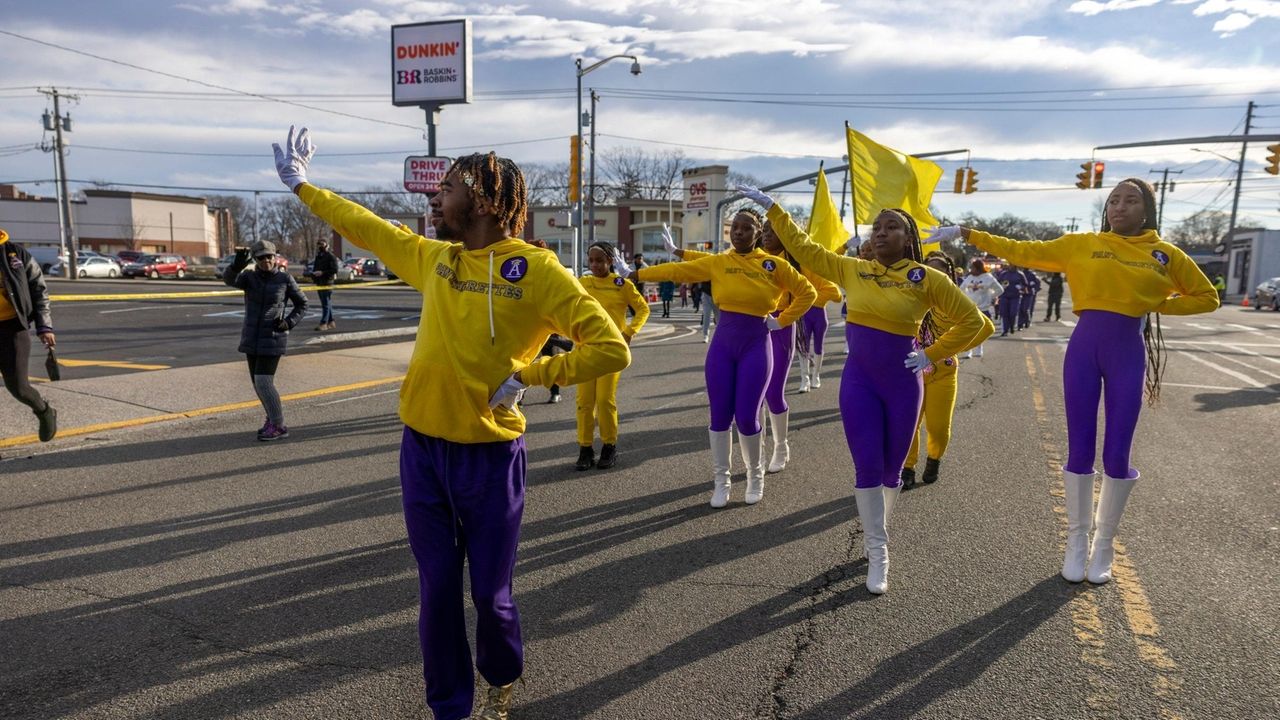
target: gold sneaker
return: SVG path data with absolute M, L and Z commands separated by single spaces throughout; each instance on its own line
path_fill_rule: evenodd
M 489 686 L 483 703 L 478 714 L 474 716 L 477 720 L 508 720 L 511 707 L 515 682 L 501 686 Z

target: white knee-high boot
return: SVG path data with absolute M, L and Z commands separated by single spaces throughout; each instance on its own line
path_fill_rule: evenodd
M 814 389 L 817 389 L 821 387 L 821 378 L 820 376 L 822 363 L 824 355 L 816 352 L 812 357 L 812 371 L 811 384 Z
M 1113 542 L 1128 499 L 1137 479 L 1119 479 L 1104 475 L 1094 520 L 1095 529 L 1086 579 L 1095 584 L 1103 584 L 1112 580 L 1112 566 L 1114 558 L 1114 549 Z
M 750 436 L 742 435 L 739 430 L 739 439 L 743 460 L 746 465 L 747 485 L 745 496 L 745 502 L 749 505 L 759 502 L 763 495 L 765 467 L 763 460 L 763 442 L 765 435 L 763 426 L 760 432 Z
M 798 391 L 801 393 L 806 393 L 810 391 L 811 384 L 810 371 L 810 361 L 808 356 L 802 355 L 798 355 L 798 359 L 800 372 L 800 386 Z
M 710 504 L 713 508 L 722 508 L 727 504 L 730 493 L 730 459 L 732 440 L 732 429 L 724 431 L 709 430 L 710 442 L 713 464 L 713 481 L 714 489 Z
M 1066 548 L 1061 573 L 1062 577 L 1073 584 L 1085 579 L 1089 545 L 1089 536 L 1093 519 L 1094 473 L 1082 474 L 1071 472 L 1063 469 L 1063 480 L 1067 518 L 1067 531 Z
M 779 414 L 770 414 L 770 421 L 773 431 L 773 444 L 772 457 L 766 470 L 770 473 L 777 473 L 784 469 L 789 459 L 788 426 L 789 420 L 789 410 Z
M 887 576 L 889 563 L 887 545 L 888 541 L 886 523 L 886 501 L 883 487 L 854 488 L 858 514 L 863 528 L 864 542 L 868 563 L 866 587 L 872 594 L 882 594 L 888 590 Z

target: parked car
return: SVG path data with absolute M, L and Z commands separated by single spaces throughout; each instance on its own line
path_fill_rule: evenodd
M 189 256 L 186 258 L 187 264 L 187 274 L 191 277 L 195 278 L 208 279 L 220 278 L 220 274 L 218 274 L 216 268 L 219 259 L 210 256 Z
M 144 255 L 138 262 L 130 263 L 123 268 L 124 277 L 134 277 L 143 276 L 154 279 L 164 276 L 172 276 L 182 280 L 186 275 L 187 262 L 180 256 L 163 254 Z
M 130 263 L 138 261 L 147 254 L 145 252 L 133 250 L 123 250 L 116 253 L 116 258 L 121 267 Z
M 216 261 L 215 268 L 218 278 L 222 277 L 228 267 L 234 262 L 235 253 L 226 255 Z M 276 258 L 277 266 L 287 271 L 290 265 L 290 261 L 285 257 L 277 254 Z
M 1255 291 L 1254 306 L 1255 310 L 1260 310 L 1264 307 L 1268 306 L 1274 311 L 1280 311 L 1280 277 L 1274 277 L 1258 285 Z
M 380 277 L 385 275 L 385 267 L 378 259 L 370 258 L 363 261 L 361 268 L 361 276 L 373 276 Z
M 350 269 L 355 277 L 363 275 L 364 262 L 369 258 L 357 257 L 347 257 L 340 260 L 340 266 Z
M 77 277 L 82 278 L 92 277 L 101 278 L 117 278 L 123 273 L 120 266 L 114 259 L 101 256 L 84 256 L 77 258 Z M 67 269 L 63 261 L 59 260 L 50 268 L 49 275 L 56 276 L 65 276 Z

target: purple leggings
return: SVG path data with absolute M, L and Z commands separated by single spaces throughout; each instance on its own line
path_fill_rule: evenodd
M 461 444 L 423 435 L 407 427 L 403 433 L 400 457 L 402 499 L 409 542 L 418 566 L 421 603 L 419 625 L 427 703 L 436 720 L 459 720 L 470 716 L 473 703 L 474 677 L 463 603 L 463 564 L 469 564 L 472 601 L 476 609 L 476 666 L 491 685 L 505 685 L 522 676 L 523 656 L 519 615 L 512 596 L 512 581 L 524 501 L 526 457 L 523 437 L 504 442 Z
M 795 331 L 797 322 L 778 330 L 769 332 L 772 351 L 772 367 L 765 396 L 770 413 L 777 415 L 788 411 L 789 407 L 785 399 L 785 388 L 793 357 L 795 345 Z
M 801 322 L 803 329 L 802 345 L 808 348 L 810 353 L 820 355 L 824 354 L 824 337 L 829 325 L 825 305 L 820 307 L 815 305 L 805 312 Z
M 710 406 L 710 431 L 727 431 L 735 420 L 741 435 L 751 436 L 761 432 L 760 413 L 772 368 L 772 359 L 768 340 L 769 330 L 762 317 L 721 310 L 717 328 L 708 350 L 704 370 Z
M 901 483 L 900 476 L 918 421 L 923 395 L 922 376 L 905 368 L 902 363 L 913 349 L 914 338 L 890 333 L 855 324 L 846 324 L 846 335 L 850 349 L 842 375 L 839 402 L 846 437 L 853 460 L 857 488 L 894 487 Z
M 1011 293 L 1000 298 L 999 308 L 1000 316 L 1002 323 L 1002 334 L 1011 334 L 1015 332 L 1018 326 L 1017 322 L 1021 303 L 1021 299 L 1019 295 Z
M 1082 474 L 1093 474 L 1097 436 L 1097 413 L 1100 395 L 1104 402 L 1105 430 L 1103 445 L 1103 469 L 1108 476 L 1119 479 L 1136 478 L 1138 473 L 1129 465 L 1131 445 L 1142 404 L 1146 358 L 1141 329 L 1142 319 L 1100 310 L 1081 311 L 1067 347 L 1063 370 L 1064 397 L 1068 438 L 1068 458 L 1064 470 Z

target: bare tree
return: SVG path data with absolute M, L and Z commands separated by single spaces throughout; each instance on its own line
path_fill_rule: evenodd
M 371 211 L 382 216 L 401 215 L 424 215 L 429 209 L 426 195 L 419 193 L 411 193 L 395 185 L 367 187 L 364 191 L 348 194 L 347 198 L 362 205 Z
M 528 190 L 528 202 L 532 206 L 568 205 L 569 166 L 567 162 L 555 164 L 530 163 L 521 166 Z
M 1186 217 L 1168 233 L 1168 241 L 1184 248 L 1200 248 L 1213 247 L 1224 239 L 1230 222 L 1230 214 L 1220 211 L 1205 209 Z
M 666 199 L 671 196 L 673 190 L 688 162 L 682 151 L 672 150 L 653 153 L 637 147 L 624 147 L 609 150 L 601 154 L 600 170 L 605 182 L 604 202 L 620 199 Z
M 142 247 L 142 238 L 145 233 L 147 226 L 135 217 L 131 217 L 128 221 L 123 221 L 118 225 L 117 230 L 127 250 L 140 251 Z

